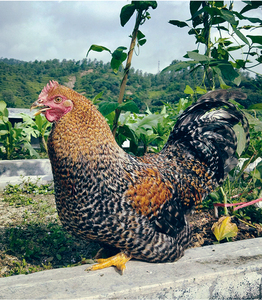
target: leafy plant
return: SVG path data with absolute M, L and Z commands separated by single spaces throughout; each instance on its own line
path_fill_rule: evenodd
M 219 79 L 221 88 L 230 88 L 225 82 L 226 81 L 239 85 L 241 81 L 241 77 L 238 70 L 247 70 L 256 73 L 253 68 L 262 62 L 262 55 L 260 54 L 262 47 L 262 38 L 258 35 L 245 35 L 242 31 L 250 31 L 262 26 L 262 20 L 258 18 L 251 18 L 244 15 L 245 12 L 257 8 L 262 5 L 262 1 L 248 1 L 246 6 L 239 12 L 233 10 L 233 0 L 230 4 L 228 8 L 223 1 L 190 1 L 190 8 L 192 27 L 187 22 L 176 20 L 170 20 L 169 23 L 181 28 L 186 27 L 190 28 L 187 34 L 195 36 L 196 44 L 198 44 L 198 48 L 192 51 L 188 51 L 184 57 L 192 60 L 186 61 L 168 67 L 163 71 L 178 70 L 189 67 L 194 71 L 201 67 L 204 69 L 203 86 L 208 85 L 209 89 L 215 89 L 215 76 Z M 237 50 L 242 50 L 242 59 L 237 59 L 232 53 Z M 219 34 L 218 38 L 211 39 L 211 31 L 215 31 Z M 203 54 L 198 53 L 201 44 L 205 46 L 205 50 Z M 249 24 L 241 25 L 241 21 L 245 21 Z M 255 63 L 250 60 L 250 58 L 254 59 Z
M 36 115 L 33 120 L 29 115 L 22 113 L 24 130 L 28 135 L 31 140 L 31 136 L 36 137 L 34 138 L 39 138 L 39 142 L 41 150 L 42 151 L 48 151 L 46 141 L 51 129 L 51 123 L 49 123 L 45 117 L 41 115 Z
M 16 157 L 19 150 L 21 151 L 28 152 L 33 157 L 40 157 L 37 153 L 33 148 L 30 143 L 30 136 L 26 132 L 22 124 L 17 122 L 13 127 L 8 118 L 8 111 L 6 107 L 6 103 L 4 101 L 0 101 L 0 141 L 2 145 L 0 148 L 0 155 L 2 159 L 12 159 Z
M 142 25 L 146 20 L 151 18 L 148 10 L 150 7 L 154 9 L 158 6 L 156 1 L 132 1 L 131 4 L 128 4 L 123 7 L 120 14 L 120 20 L 121 26 L 125 26 L 135 12 L 136 12 L 136 20 L 133 31 L 131 37 L 131 42 L 128 53 L 123 52 L 128 49 L 123 46 L 119 46 L 116 50 L 112 52 L 107 48 L 103 46 L 95 45 L 91 45 L 86 55 L 92 50 L 98 52 L 107 51 L 112 55 L 111 63 L 111 67 L 116 74 L 122 64 L 126 59 L 126 65 L 124 70 L 124 74 L 121 82 L 119 95 L 118 99 L 118 103 L 110 102 L 107 101 L 103 103 L 103 108 L 104 116 L 114 111 L 115 112 L 112 129 L 113 134 L 115 137 L 118 126 L 118 121 L 120 114 L 122 110 L 134 112 L 138 112 L 138 109 L 135 103 L 131 101 L 129 101 L 123 104 L 123 100 L 127 81 L 132 59 L 133 53 L 137 41 L 137 46 L 141 46 L 145 44 L 146 41 L 145 36 L 139 29 L 140 25 Z

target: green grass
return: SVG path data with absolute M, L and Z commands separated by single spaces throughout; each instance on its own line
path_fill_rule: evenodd
M 0 200 L 0 207 L 3 206 L 4 211 L 0 219 L 0 277 L 22 274 L 27 274 L 48 269 L 72 266 L 90 262 L 100 248 L 98 244 L 77 239 L 64 230 L 58 218 L 55 205 L 54 192 L 51 185 L 40 185 L 29 181 L 25 181 L 20 185 L 8 185 L 2 194 Z

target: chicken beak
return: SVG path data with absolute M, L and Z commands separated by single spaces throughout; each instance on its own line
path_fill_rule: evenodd
M 37 100 L 38 101 L 36 101 L 31 105 L 30 110 L 31 112 L 34 109 L 39 108 L 39 110 L 38 111 L 34 113 L 34 116 L 38 115 L 46 111 L 47 110 L 52 109 L 49 107 L 44 105 Z

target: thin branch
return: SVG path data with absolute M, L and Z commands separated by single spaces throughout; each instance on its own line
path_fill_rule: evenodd
M 129 72 L 131 65 L 132 58 L 136 42 L 139 26 L 141 24 L 142 16 L 142 10 L 138 10 L 135 26 L 133 31 L 132 36 L 131 42 L 127 58 L 126 65 L 124 72 L 124 76 L 121 83 L 120 87 L 120 91 L 118 101 L 120 105 L 123 101 L 124 94 L 127 81 Z M 121 111 L 120 109 L 116 109 L 113 124 L 112 132 L 114 137 L 115 137 L 118 123 L 118 121 Z

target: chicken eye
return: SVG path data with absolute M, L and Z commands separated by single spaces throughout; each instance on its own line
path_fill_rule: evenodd
M 56 97 L 54 100 L 55 104 L 56 102 L 57 104 L 62 102 L 62 98 L 60 97 Z

